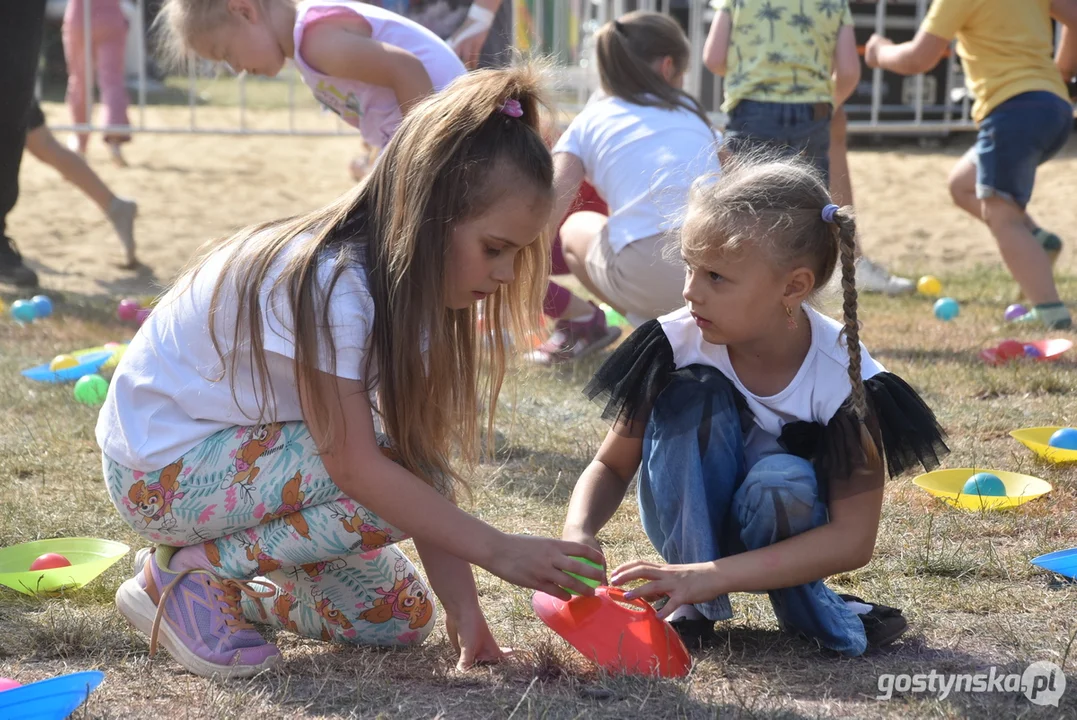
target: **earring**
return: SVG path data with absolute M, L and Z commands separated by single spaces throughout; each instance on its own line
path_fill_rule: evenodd
M 793 315 L 793 313 L 790 307 L 783 304 L 785 310 L 788 317 L 787 324 L 789 330 L 792 331 L 797 329 L 798 325 Z

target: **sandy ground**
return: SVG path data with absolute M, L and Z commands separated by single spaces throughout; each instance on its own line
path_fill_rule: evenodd
M 92 141 L 89 160 L 116 193 L 139 201 L 137 232 L 142 268 L 133 271 L 117 268 L 121 250 L 108 222 L 93 204 L 48 167 L 27 155 L 22 168 L 20 200 L 7 225 L 46 289 L 84 295 L 151 293 L 174 276 L 201 243 L 248 224 L 313 209 L 350 188 L 347 162 L 360 147 L 356 136 L 308 138 L 168 135 L 138 135 L 125 149 L 130 168 L 113 168 L 100 141 Z M 948 171 L 972 141 L 972 135 L 962 135 L 937 148 L 926 150 L 909 141 L 853 150 L 851 161 L 864 246 L 869 255 L 907 273 L 943 273 L 978 264 L 1000 264 L 996 247 L 985 228 L 952 205 L 945 187 Z M 1077 140 L 1041 171 L 1031 210 L 1041 224 L 1077 241 Z M 146 118 L 149 125 L 186 123 L 187 108 L 150 107 Z M 236 124 L 236 110 L 199 108 L 199 121 L 203 126 Z M 248 115 L 248 122 L 259 126 L 288 127 L 285 112 L 263 110 Z M 1058 271 L 1071 274 L 1077 272 L 1077 252 L 1064 253 Z M 63 106 L 47 104 L 45 110 L 54 122 L 66 116 Z M 332 129 L 333 121 L 323 117 L 322 129 Z

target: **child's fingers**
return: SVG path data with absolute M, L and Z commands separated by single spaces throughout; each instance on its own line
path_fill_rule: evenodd
M 571 541 L 559 541 L 559 550 L 567 556 L 583 557 L 599 565 L 605 566 L 605 559 L 602 553 L 593 547 L 582 543 Z M 580 574 L 586 574 L 581 572 Z
M 543 581 L 536 584 L 535 589 L 558 599 L 565 601 L 571 599 L 572 595 L 555 582 L 549 581 Z M 568 582 L 573 579 L 562 573 L 561 574 Z M 566 586 L 570 583 L 566 582 Z
M 665 579 L 657 579 L 644 584 L 625 593 L 625 597 L 631 599 L 639 598 L 648 599 L 654 599 L 663 596 L 672 596 L 675 590 L 669 580 Z
M 648 580 L 652 580 L 661 576 L 662 566 L 650 562 L 640 561 L 636 561 L 622 565 L 613 571 L 610 579 L 612 584 L 617 585 L 622 585 L 628 582 L 641 579 Z
M 598 581 L 603 581 L 605 573 L 604 568 L 601 564 L 597 567 L 566 557 L 562 563 L 557 564 L 557 567 L 565 572 L 569 572 Z

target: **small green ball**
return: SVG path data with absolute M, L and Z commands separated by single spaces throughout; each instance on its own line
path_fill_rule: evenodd
M 595 588 L 599 587 L 602 582 L 585 577 L 572 572 L 564 571 L 565 573 L 582 582 L 590 587 Z M 577 556 L 571 556 L 572 558 L 597 569 L 602 570 L 603 566 L 583 557 Z M 580 593 L 568 588 L 563 588 L 572 595 L 577 595 Z
M 98 406 L 104 403 L 108 389 L 108 383 L 101 375 L 95 374 L 90 374 L 79 379 L 74 386 L 74 395 L 76 400 L 83 404 L 91 406 Z

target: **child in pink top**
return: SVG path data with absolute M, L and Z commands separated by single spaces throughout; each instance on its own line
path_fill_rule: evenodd
M 161 13 L 176 58 L 183 58 L 189 50 L 206 59 L 227 63 L 233 70 L 268 76 L 278 75 L 286 59 L 292 59 L 318 101 L 360 130 L 366 142 L 377 149 L 386 146 L 405 113 L 424 96 L 442 89 L 467 70 L 452 50 L 437 35 L 408 19 L 377 6 L 350 0 L 227 0 L 166 0 Z
M 120 7 L 120 0 L 92 0 L 90 7 L 90 35 L 86 36 L 84 0 L 69 0 L 64 15 L 62 37 L 68 76 L 66 99 L 73 121 L 78 124 L 88 123 L 86 92 L 93 93 L 93 87 L 89 81 L 85 45 L 90 42 L 94 76 L 106 109 L 106 125 L 111 126 L 127 126 L 129 122 L 127 114 L 128 98 L 124 82 L 125 51 L 128 23 Z M 123 133 L 106 133 L 104 140 L 108 144 L 114 160 L 120 166 L 126 165 L 120 150 L 120 144 L 130 141 L 130 136 Z M 88 142 L 88 133 L 78 133 L 76 144 L 78 153 L 85 154 Z

